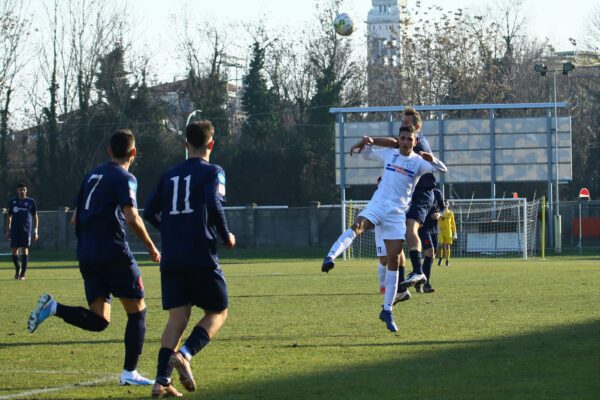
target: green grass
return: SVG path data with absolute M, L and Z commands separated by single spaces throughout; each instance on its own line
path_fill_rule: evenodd
M 377 318 L 382 298 L 378 293 L 375 260 L 339 262 L 330 274 L 320 273 L 321 251 L 311 251 L 307 259 L 298 251 L 224 253 L 223 264 L 230 290 L 230 317 L 216 339 L 192 361 L 199 388 L 195 394 L 185 394 L 186 398 L 226 399 L 597 399 L 600 387 L 600 256 L 552 257 L 545 261 L 455 259 L 451 268 L 433 267 L 434 294 L 418 295 L 394 308 L 400 332 L 392 335 Z M 81 276 L 68 255 L 34 254 L 27 281 L 13 281 L 12 266 L 5 257 L 0 264 L 0 398 L 88 399 L 123 398 L 149 398 L 149 388 L 121 387 L 115 384 L 122 365 L 125 316 L 118 301 L 113 309 L 112 322 L 105 332 L 96 334 L 78 330 L 53 317 L 31 335 L 26 330 L 26 320 L 40 293 L 47 291 L 66 304 L 85 305 Z M 147 338 L 139 369 L 150 377 L 154 376 L 159 340 L 167 315 L 161 308 L 158 268 L 144 261 L 142 267 L 149 311 Z M 198 320 L 202 313 L 197 309 L 191 318 Z M 60 388 L 36 394 L 36 389 Z

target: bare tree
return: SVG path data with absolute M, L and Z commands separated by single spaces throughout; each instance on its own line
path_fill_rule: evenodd
M 27 37 L 27 20 L 25 16 L 25 3 L 17 0 L 0 0 L 0 7 L 0 194 L 6 195 L 8 191 L 8 160 L 7 143 L 9 132 L 9 122 L 11 102 L 14 89 L 15 79 L 22 70 L 24 65 L 23 54 L 23 45 Z
M 122 44 L 125 28 L 126 10 L 115 6 L 107 7 L 105 2 L 98 0 L 71 0 L 64 2 L 56 0 L 46 9 L 46 29 L 41 32 L 41 39 L 39 57 L 42 82 L 47 89 L 47 97 L 38 97 L 42 102 L 43 124 L 38 136 L 37 163 L 47 167 L 39 178 L 40 185 L 44 187 L 50 203 L 54 205 L 62 194 L 57 188 L 67 185 L 82 171 L 90 168 L 103 154 L 103 149 L 97 145 L 110 129 L 93 129 L 88 123 L 93 115 L 98 110 L 96 106 L 105 100 L 103 92 L 96 90 L 94 84 L 100 69 L 100 60 L 113 49 L 116 44 Z

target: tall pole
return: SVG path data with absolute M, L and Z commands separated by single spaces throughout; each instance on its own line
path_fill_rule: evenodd
M 559 199 L 559 166 L 558 149 L 559 145 L 558 126 L 557 103 L 556 71 L 552 71 L 553 76 L 554 96 L 555 132 L 555 166 L 556 170 L 555 191 L 555 201 L 554 205 L 555 209 L 554 229 L 555 235 L 555 250 L 557 253 L 561 253 L 562 245 L 562 238 L 561 219 L 559 207 L 560 202 Z

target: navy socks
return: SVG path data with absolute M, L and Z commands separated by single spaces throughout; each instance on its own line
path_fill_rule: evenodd
M 158 354 L 158 362 L 157 367 L 156 382 L 160 383 L 161 385 L 166 386 L 170 383 L 173 369 L 172 367 L 169 367 L 168 362 L 170 357 L 174 352 L 172 349 L 161 347 Z
M 424 273 L 423 272 L 420 256 L 420 252 L 418 250 L 414 249 L 409 251 L 409 254 L 413 269 L 413 273 L 420 274 Z
M 68 306 L 57 303 L 56 316 L 60 317 L 67 323 L 85 330 L 97 332 L 103 331 L 108 326 L 109 322 L 84 307 L 78 307 Z
M 128 320 L 125 331 L 124 344 L 125 342 L 125 351 L 124 370 L 131 371 L 135 370 L 140 356 L 142 352 L 146 330 L 146 309 L 145 309 L 137 313 L 128 314 Z
M 200 326 L 196 326 L 190 335 L 185 342 L 185 346 L 192 356 L 196 354 L 210 342 L 210 338 L 208 334 L 204 328 Z

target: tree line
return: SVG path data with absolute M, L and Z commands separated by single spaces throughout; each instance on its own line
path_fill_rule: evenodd
M 179 96 L 174 102 L 159 96 L 150 56 L 138 53 L 128 38 L 127 6 L 95 0 L 48 2 L 42 32 L 34 31 L 20 0 L 0 0 L 0 37 L 3 43 L 0 67 L 0 192 L 7 197 L 13 194 L 16 181 L 25 181 L 44 210 L 70 204 L 84 173 L 106 158 L 107 139 L 115 128 L 130 127 L 136 135 L 139 156 L 131 170 L 139 179 L 141 205 L 163 170 L 184 157 L 182 132 L 190 110 L 201 110 L 200 117 L 212 120 L 216 128 L 216 146 L 212 160 L 227 171 L 228 203 L 234 205 L 250 204 L 303 206 L 314 200 L 329 204 L 339 202 L 339 191 L 335 184 L 334 118 L 328 111 L 330 107 L 393 105 L 542 102 L 552 100 L 551 80 L 533 72 L 534 63 L 554 58 L 554 50 L 547 41 L 529 37 L 517 0 L 479 14 L 415 5 L 401 35 L 401 57 L 397 65 L 369 65 L 357 45 L 363 38 L 336 36 L 330 21 L 343 6 L 343 0 L 316 0 L 314 20 L 298 36 L 265 28 L 262 24 L 218 26 L 206 20 L 199 24 L 189 12 L 176 15 L 177 51 L 183 77 L 174 87 Z M 599 69 L 592 64 L 558 80 L 559 98 L 569 101 L 569 112 L 573 119 L 573 164 L 577 171 L 571 184 L 561 186 L 562 196 L 574 197 L 580 186 L 586 186 L 594 193 L 600 193 L 600 166 L 593 150 L 600 149 L 600 100 Z M 15 91 L 26 95 L 20 110 L 26 113 L 30 130 L 16 129 Z M 461 196 L 487 197 L 487 186 L 465 185 L 458 189 Z M 546 192 L 542 185 L 506 185 L 506 189 L 531 196 L 533 191 Z M 16 148 L 27 149 L 16 157 L 36 161 L 19 169 L 8 164 Z M 600 33 L 600 17 L 590 17 L 590 38 Z M 355 196 L 368 197 L 373 188 L 351 188 Z M 31 62 L 40 64 L 25 80 L 20 75 Z M 36 37 L 39 42 L 29 59 L 24 53 Z M 237 47 L 241 30 L 248 36 L 242 48 Z M 233 89 L 242 98 L 238 104 L 229 97 Z M 360 115 L 353 118 L 376 119 L 376 115 Z M 590 39 L 589 51 L 598 42 Z

